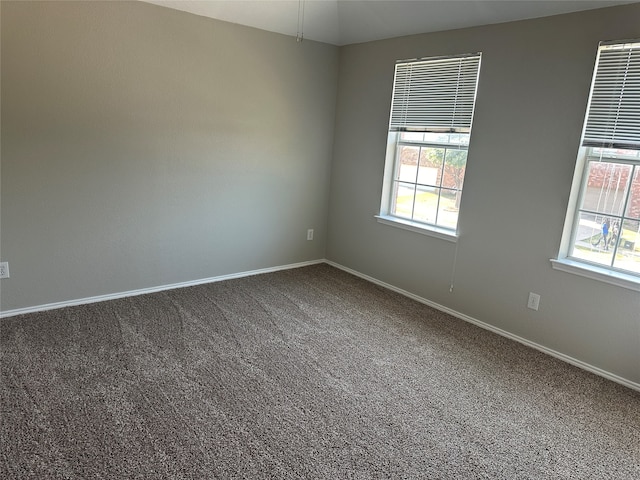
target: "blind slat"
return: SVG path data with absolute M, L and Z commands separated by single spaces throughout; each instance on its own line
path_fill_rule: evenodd
M 601 46 L 598 53 L 598 58 L 594 75 L 583 139 L 583 145 L 610 148 L 620 148 L 634 150 L 640 150 L 640 43 L 621 44 Z
M 466 56 L 421 60 L 413 62 L 397 63 L 396 68 L 389 131 L 470 132 L 480 64 L 480 54 Z

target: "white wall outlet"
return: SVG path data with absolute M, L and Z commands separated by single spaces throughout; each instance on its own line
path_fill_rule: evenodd
M 8 262 L 0 262 L 0 278 L 9 278 L 9 267 Z
M 307 232 L 307 240 L 309 241 L 313 240 L 314 232 L 314 230 L 312 229 L 308 229 Z
M 540 299 L 540 295 L 532 292 L 530 292 L 529 295 L 527 306 L 530 309 L 537 311 L 539 307 Z

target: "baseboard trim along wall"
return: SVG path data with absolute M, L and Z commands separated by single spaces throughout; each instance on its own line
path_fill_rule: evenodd
M 520 343 L 554 357 L 563 361 L 634 390 L 640 391 L 640 384 L 629 380 L 564 354 L 511 333 L 439 304 L 431 301 L 407 291 L 394 286 L 331 261 L 326 260 L 327 264 L 361 278 L 415 300 L 443 312 L 497 334 Z
M 324 259 L 309 261 L 237 273 L 142 289 L 53 303 L 5 311 L 0 311 L 0 319 L 13 316 L 111 300 L 157 292 L 238 278 L 325 263 L 351 274 L 412 299 L 460 319 L 537 350 L 580 368 L 637 391 L 640 391 L 640 384 L 621 377 L 577 359 L 526 339 L 429 300 L 334 262 Z
M 245 277 L 259 274 L 270 273 L 278 271 L 303 267 L 327 262 L 323 259 L 315 260 L 273 267 L 218 276 L 154 287 L 83 298 L 28 307 L 4 311 L 0 311 L 0 318 L 8 317 L 80 305 L 134 296 L 187 287 Z

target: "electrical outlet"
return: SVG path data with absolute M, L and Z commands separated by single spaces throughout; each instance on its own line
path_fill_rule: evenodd
M 8 262 L 0 262 L 0 278 L 9 278 L 9 267 Z
M 540 295 L 535 293 L 530 292 L 529 295 L 527 306 L 530 309 L 537 311 L 539 307 L 540 299 Z
M 314 232 L 314 230 L 312 229 L 308 229 L 307 232 L 307 240 L 309 241 L 313 240 Z

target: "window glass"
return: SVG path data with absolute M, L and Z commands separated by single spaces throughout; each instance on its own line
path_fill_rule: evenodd
M 615 159 L 602 156 L 598 160 L 588 161 L 586 178 L 574 233 L 570 256 L 594 264 L 640 275 L 640 165 L 621 163 L 617 163 Z
M 640 168 L 636 167 L 632 179 L 627 207 L 625 212 L 625 216 L 631 219 L 640 219 Z
M 406 141 L 423 141 L 424 139 L 424 133 L 409 132 L 405 132 L 401 133 L 401 140 Z
M 411 219 L 413 215 L 413 210 L 415 186 L 414 184 L 401 183 L 399 182 L 394 185 L 393 204 L 392 211 L 394 215 L 405 218 Z
M 589 162 L 587 174 L 587 184 L 585 190 L 582 208 L 588 210 L 605 214 L 617 215 L 621 215 L 624 207 L 631 169 L 631 165 L 613 163 L 611 162 Z
M 418 186 L 417 189 L 417 194 L 415 210 L 413 217 L 415 219 L 427 223 L 435 224 L 437 216 L 439 195 L 438 196 L 439 190 L 433 187 Z
M 418 183 L 425 185 L 437 186 L 441 185 L 444 162 L 445 149 L 441 148 L 435 148 L 425 147 L 421 149 L 420 162 L 420 166 L 418 178 Z
M 455 228 L 458 220 L 458 205 L 460 191 L 445 189 L 441 191 L 437 225 L 447 228 Z
M 409 146 L 400 146 L 398 153 L 398 162 L 397 181 L 416 182 L 418 160 L 420 149 L 419 147 Z
M 448 149 L 447 151 L 444 170 L 443 186 L 461 191 L 463 186 L 464 176 L 466 166 L 467 152 L 466 150 L 452 149 Z

